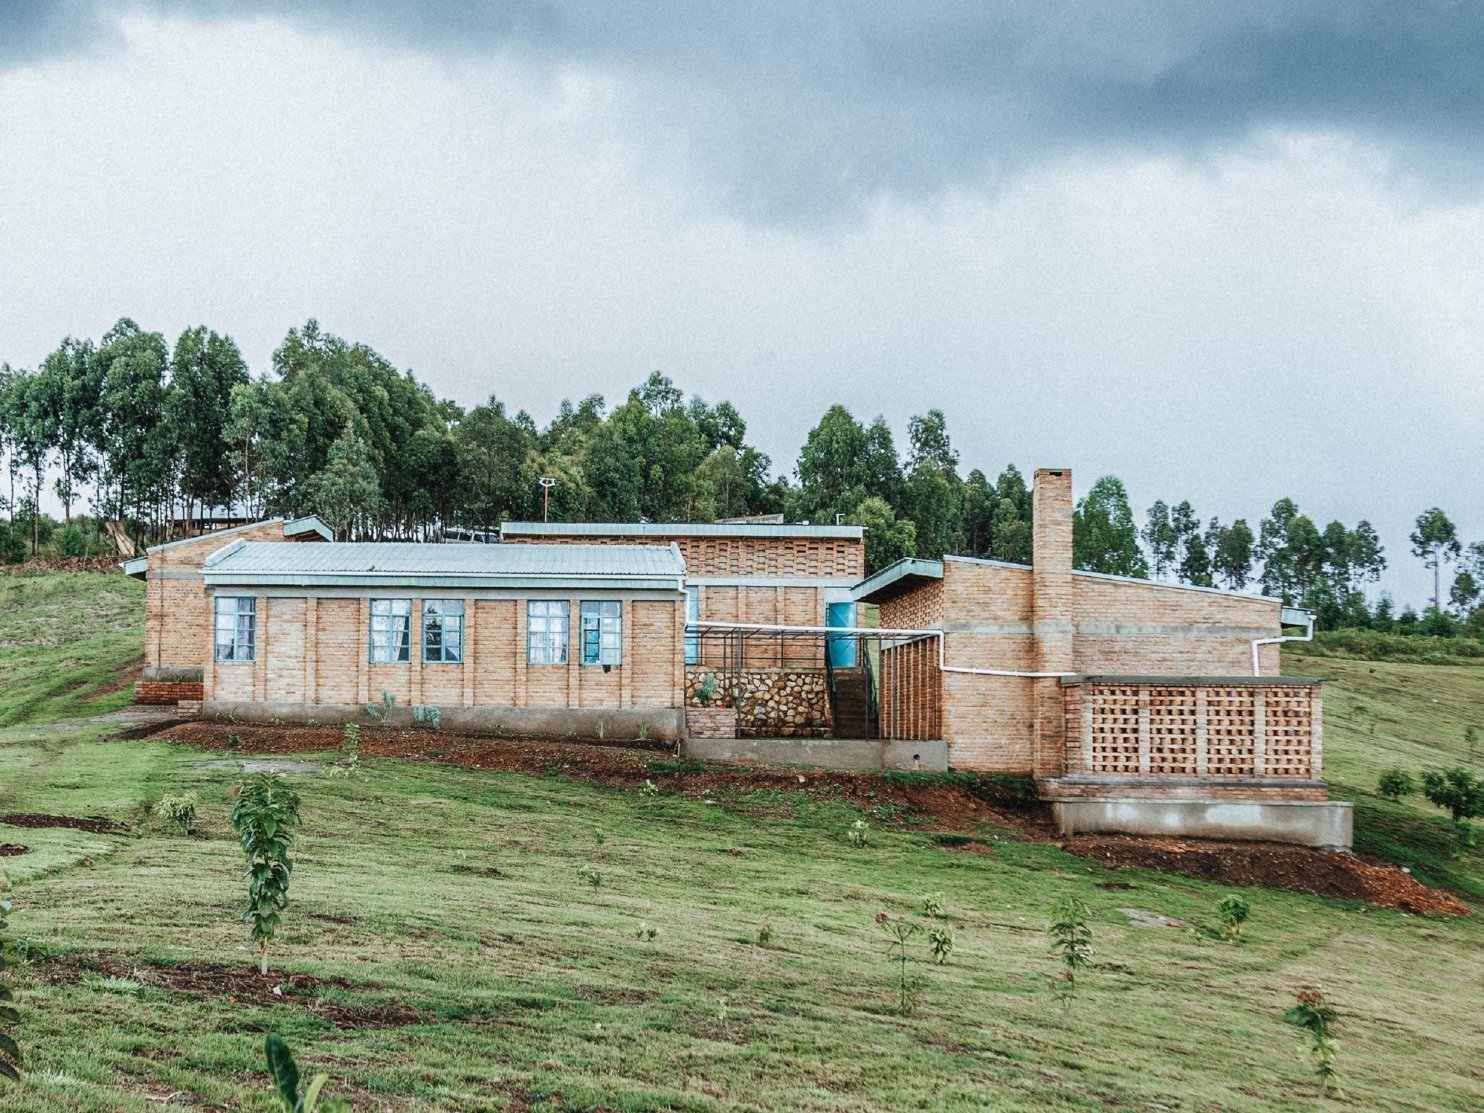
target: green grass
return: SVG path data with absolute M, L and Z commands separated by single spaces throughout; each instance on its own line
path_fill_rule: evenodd
M 624 791 L 570 781 L 366 759 L 354 778 L 295 774 L 306 805 L 285 936 L 271 953 L 275 969 L 345 980 L 324 991 L 343 1006 L 400 1005 L 417 1011 L 416 1026 L 337 1026 L 288 997 L 242 1003 L 161 986 L 154 964 L 196 962 L 250 969 L 256 956 L 240 918 L 241 862 L 226 819 L 235 770 L 215 755 L 150 740 L 104 743 L 91 722 L 71 731 L 35 725 L 0 733 L 0 809 L 108 815 L 134 825 L 127 835 L 0 828 L 35 852 L 0 862 L 15 883 L 12 931 L 55 959 L 19 971 L 26 1081 L 0 1092 L 5 1111 L 155 1110 L 169 1094 L 184 1106 L 271 1110 L 260 1054 L 265 1031 L 284 1034 L 305 1069 L 329 1071 L 332 1091 L 367 1109 L 712 1110 L 1306 1110 L 1314 1105 L 1302 1035 L 1280 1021 L 1297 988 L 1321 984 L 1341 1014 L 1339 1063 L 1350 1109 L 1449 1110 L 1484 1107 L 1484 1034 L 1474 1020 L 1484 972 L 1484 927 L 1473 919 L 1439 921 L 1284 891 L 1242 889 L 1254 909 L 1243 946 L 1130 923 L 1125 906 L 1210 925 L 1225 889 L 1188 878 L 1103 867 L 986 824 L 976 853 L 947 839 L 871 816 L 870 846 L 853 850 L 844 832 L 862 813 L 838 799 L 722 792 L 722 802 Z M 1289 659 L 1288 671 L 1348 670 L 1328 687 L 1327 760 L 1346 794 L 1365 804 L 1357 826 L 1372 840 L 1369 816 L 1391 823 L 1398 853 L 1425 854 L 1440 818 L 1423 804 L 1369 802 L 1373 771 L 1456 751 L 1463 722 L 1484 708 L 1473 670 Z M 898 1017 L 878 911 L 916 916 L 924 896 L 941 892 L 958 943 L 947 966 L 916 965 L 924 984 L 917 1013 Z M 1098 967 L 1087 974 L 1069 1028 L 1061 1030 L 1043 929 L 1052 901 L 1070 892 L 1092 906 Z M 146 814 L 162 793 L 194 789 L 203 800 L 196 837 L 174 835 Z M 1480 859 L 1438 866 L 1466 893 L 1479 890 Z M 60 973 L 75 955 L 105 955 L 109 971 Z M 603 879 L 595 890 L 578 875 L 589 864 Z M 635 938 L 642 922 L 659 928 L 653 942 Z M 762 924 L 774 930 L 770 947 L 755 943 Z
M 1378 777 L 1386 770 L 1400 767 L 1420 783 L 1420 772 L 1462 765 L 1484 774 L 1484 662 L 1445 664 L 1354 660 L 1285 651 L 1283 666 L 1286 673 L 1318 676 L 1324 679 L 1324 771 L 1334 796 L 1355 802 L 1356 850 L 1381 856 L 1409 868 L 1424 882 L 1456 889 L 1477 901 L 1484 901 L 1484 871 L 1476 854 L 1461 862 L 1451 857 L 1448 816 L 1418 795 L 1396 803 L 1382 799 L 1377 792 Z M 1472 724 L 1480 737 L 1471 756 L 1464 732 Z
M 117 686 L 123 672 L 142 663 L 142 583 L 115 573 L 29 574 L 24 572 L 0 576 L 0 676 L 0 726 L 109 712 L 128 704 L 132 694 L 127 685 Z

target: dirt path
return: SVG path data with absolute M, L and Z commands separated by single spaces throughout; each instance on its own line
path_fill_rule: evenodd
M 1260 885 L 1377 904 L 1415 914 L 1467 916 L 1471 909 L 1452 894 L 1429 889 L 1389 862 L 1283 844 L 1095 836 L 1061 839 L 1043 806 L 1017 792 L 1014 780 L 962 776 L 902 775 L 780 767 L 755 767 L 674 759 L 669 745 L 647 743 L 601 744 L 459 735 L 427 730 L 373 729 L 360 733 L 360 754 L 540 776 L 559 773 L 577 780 L 634 787 L 649 779 L 667 793 L 715 799 L 737 791 L 795 793 L 850 803 L 911 822 L 916 830 L 981 835 L 985 824 L 1014 828 L 1029 840 L 1058 843 L 1063 849 L 1112 867 L 1140 867 L 1185 874 L 1234 885 Z M 188 722 L 167 724 L 154 737 L 211 751 L 261 755 L 304 754 L 338 750 L 345 738 L 340 728 L 273 726 Z

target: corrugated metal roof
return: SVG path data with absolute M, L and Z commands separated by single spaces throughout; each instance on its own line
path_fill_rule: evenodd
M 858 525 L 767 524 L 749 523 L 577 523 L 534 522 L 502 522 L 501 535 L 526 536 L 626 536 L 659 538 L 716 536 L 733 537 L 837 539 L 862 540 L 865 528 Z
M 929 579 L 941 579 L 943 575 L 943 562 L 909 557 L 900 559 L 857 584 L 852 590 L 852 600 L 859 602 L 882 602 L 911 588 L 921 581 Z
M 488 582 L 492 586 L 529 583 L 604 580 L 623 582 L 653 581 L 672 590 L 685 572 L 684 560 L 673 546 L 645 545 L 580 545 L 540 544 L 503 546 L 423 543 L 329 543 L 309 545 L 247 541 L 214 555 L 204 572 L 208 582 L 355 582 L 449 580 Z

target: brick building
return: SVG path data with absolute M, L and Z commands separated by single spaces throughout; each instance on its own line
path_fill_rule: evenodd
M 202 701 L 201 711 L 250 719 L 365 719 L 368 705 L 385 704 L 403 719 L 435 713 L 446 724 L 536 733 L 679 738 L 698 756 L 852 765 L 967 769 L 1032 775 L 1065 828 L 1280 838 L 1320 845 L 1349 845 L 1349 806 L 1328 802 L 1322 775 L 1322 710 L 1318 681 L 1277 676 L 1286 612 L 1277 599 L 1093 574 L 1072 569 L 1072 475 L 1049 468 L 1035 473 L 1032 566 L 957 557 L 904 560 L 865 579 L 862 528 L 771 523 L 651 525 L 505 523 L 499 544 L 284 544 L 329 536 L 316 520 L 259 523 L 154 549 L 125 569 L 148 580 L 144 699 Z M 713 701 L 735 714 L 718 739 L 688 728 Z
M 388 707 L 397 721 L 436 715 L 443 724 L 539 733 L 678 738 L 681 734 L 684 630 L 683 562 L 674 546 L 448 545 L 381 543 L 282 544 L 248 528 L 229 540 L 218 534 L 170 554 L 180 595 L 147 592 L 147 626 L 171 630 L 162 643 L 195 652 L 202 713 L 251 720 L 368 720 L 367 705 Z
M 887 738 L 944 740 L 952 768 L 1033 774 L 1066 829 L 1253 835 L 1338 846 L 1350 842 L 1348 805 L 1330 804 L 1322 778 L 1322 702 L 1317 680 L 1279 677 L 1278 647 L 1286 620 L 1304 624 L 1308 616 L 1287 612 L 1278 599 L 1077 571 L 1072 566 L 1072 475 L 1064 469 L 1043 469 L 1035 474 L 1032 566 L 959 557 L 900 561 L 858 584 L 855 599 L 879 606 L 881 628 L 898 632 L 881 643 L 881 731 Z

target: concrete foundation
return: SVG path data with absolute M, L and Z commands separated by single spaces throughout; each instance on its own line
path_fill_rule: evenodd
M 683 743 L 682 754 L 693 758 L 754 764 L 798 764 L 840 769 L 923 771 L 946 771 L 948 767 L 947 743 L 941 740 L 915 741 L 812 738 L 689 738 Z
M 569 708 L 443 707 L 439 709 L 441 729 L 558 738 L 569 736 L 610 741 L 646 739 L 673 742 L 682 737 L 683 711 L 675 708 L 627 708 L 623 709 Z M 363 705 L 317 704 L 263 701 L 208 701 L 203 704 L 199 716 L 253 723 L 283 723 L 304 724 L 312 720 L 323 725 L 353 722 L 370 726 L 378 723 Z M 397 705 L 390 711 L 390 725 L 404 727 L 418 722 L 411 706 Z
M 1051 811 L 1062 833 L 1069 835 L 1101 832 L 1153 836 L 1269 841 L 1333 849 L 1350 849 L 1353 839 L 1352 804 L 1338 801 L 1222 801 L 1123 799 L 1050 800 Z

